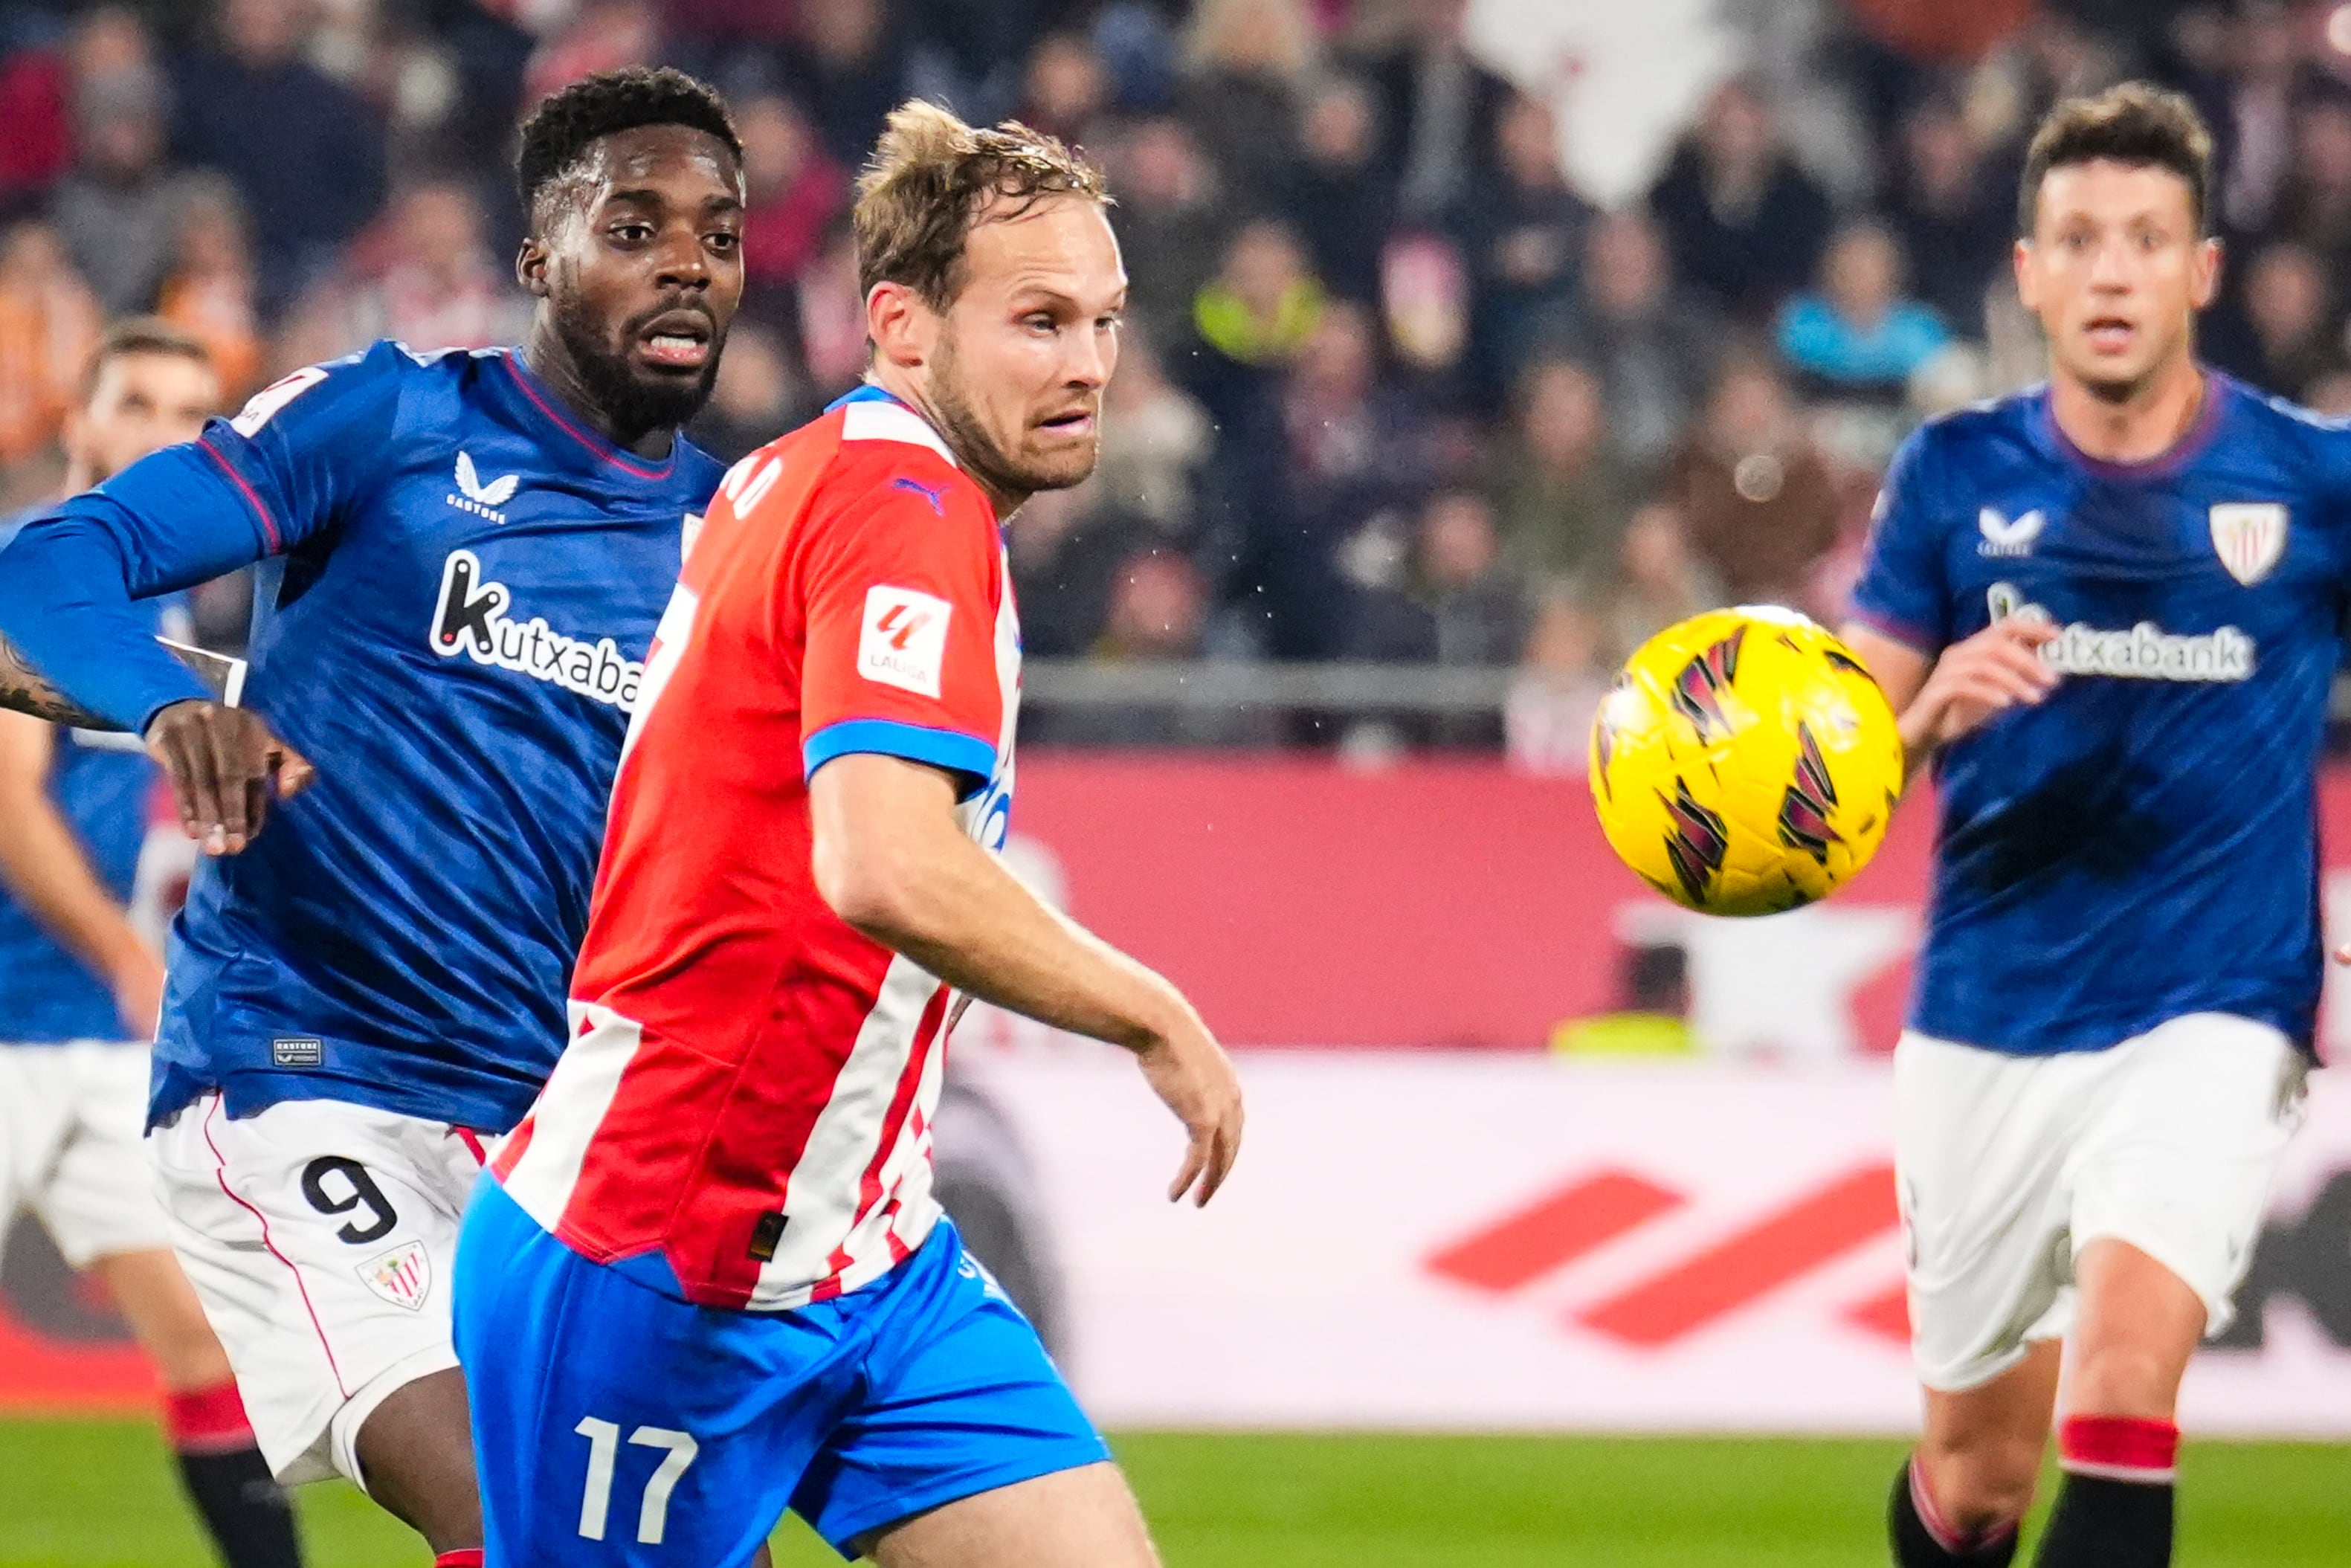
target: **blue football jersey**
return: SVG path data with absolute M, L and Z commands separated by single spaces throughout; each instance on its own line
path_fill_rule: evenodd
M 682 440 L 658 464 L 622 452 L 587 429 L 507 350 L 419 355 L 388 341 L 354 359 L 297 371 L 191 444 L 155 454 L 63 510 L 109 529 L 140 594 L 214 574 L 236 559 L 270 558 L 259 579 L 244 700 L 319 768 L 312 789 L 275 807 L 266 828 L 242 854 L 203 862 L 174 929 L 151 1113 L 160 1118 L 215 1087 L 235 1116 L 287 1098 L 335 1098 L 490 1131 L 509 1127 L 528 1107 L 561 1049 L 568 971 L 585 925 L 607 797 L 648 645 L 678 570 L 682 527 L 715 490 L 720 465 Z
M 134 736 L 57 727 L 47 783 L 49 797 L 78 841 L 99 880 L 120 904 L 131 902 L 150 819 L 149 803 L 160 774 Z M 120 1016 L 110 987 L 55 938 L 5 886 L 0 886 L 0 1044 L 50 1044 L 84 1040 L 120 1040 L 129 1032 Z M 184 604 L 176 595 L 148 601 L 157 632 L 185 642 L 193 632 Z M 1 545 L 32 514 L 0 521 Z
M 2010 614 L 2045 616 L 2059 632 L 2042 655 L 2064 678 L 2043 703 L 2000 714 L 1938 757 L 1939 831 L 1931 910 L 1909 1020 L 1921 1033 L 2022 1055 L 2105 1048 L 2186 1013 L 2219 1010 L 2271 1024 L 2308 1048 L 2322 982 L 2314 779 L 2351 569 L 2351 431 L 2210 373 L 2197 424 L 2171 453 L 2144 465 L 2105 464 L 2079 452 L 2055 426 L 2044 388 L 1929 423 L 1896 455 L 1855 603 L 1861 621 L 1930 655 Z

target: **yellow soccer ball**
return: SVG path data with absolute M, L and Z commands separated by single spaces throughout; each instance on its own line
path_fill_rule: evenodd
M 1591 741 L 1590 781 L 1604 834 L 1625 864 L 1667 898 L 1705 914 L 1745 915 L 1782 912 L 1824 897 L 1864 867 L 1877 849 L 1904 784 L 1904 750 L 1888 700 L 1860 661 L 1827 630 L 1792 610 L 1750 606 L 1702 613 L 1656 634 L 1631 656 L 1598 713 Z

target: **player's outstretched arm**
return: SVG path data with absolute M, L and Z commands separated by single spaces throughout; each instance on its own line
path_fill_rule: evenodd
M 109 527 L 106 497 L 91 496 L 26 527 L 0 551 L 0 637 L 9 641 L 7 685 L 22 698 L 7 705 L 53 720 L 137 733 L 169 775 L 183 828 L 212 854 L 238 853 L 261 828 L 271 797 L 294 794 L 310 780 L 311 768 L 253 713 L 219 705 L 194 674 L 153 640 L 151 616 L 134 606 L 134 590 L 154 591 L 131 561 L 124 540 Z M 220 554 L 230 566 L 252 537 L 240 517 Z M 211 575 L 204 568 L 223 564 L 198 551 L 190 576 Z
M 1906 779 L 1917 779 L 1937 750 L 1976 729 L 2001 711 L 2040 703 L 2057 684 L 2058 675 L 2037 655 L 2036 649 L 2057 635 L 2054 628 L 2039 617 L 2012 614 L 1932 656 L 1859 622 L 1848 623 L 1839 634 L 1870 669 L 1897 715 L 1906 750 Z
M 72 698 L 39 673 L 5 636 L 0 636 L 0 708 L 71 727 L 118 731 L 121 727 Z
M 959 989 L 1052 1026 L 1126 1047 L 1136 1053 L 1148 1082 L 1188 1129 L 1188 1152 L 1168 1197 L 1179 1199 L 1188 1189 L 1204 1205 L 1223 1184 L 1238 1155 L 1243 1125 L 1242 1095 L 1230 1061 L 1193 1009 L 1168 981 L 1043 904 L 956 825 L 954 784 L 947 773 L 886 755 L 851 754 L 823 764 L 810 780 L 814 873 L 820 894 L 847 923 Z

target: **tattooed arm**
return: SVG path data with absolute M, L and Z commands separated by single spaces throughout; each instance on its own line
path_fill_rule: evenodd
M 37 671 L 6 637 L 0 637 L 0 706 L 72 727 L 117 731 L 123 727 L 80 706 Z

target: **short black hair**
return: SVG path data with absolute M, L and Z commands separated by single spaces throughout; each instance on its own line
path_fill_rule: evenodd
M 712 87 L 675 68 L 634 67 L 590 75 L 543 99 L 521 127 L 515 163 L 517 190 L 527 218 L 536 225 L 538 199 L 547 186 L 577 168 L 595 141 L 609 135 L 650 125 L 677 125 L 706 132 L 725 145 L 739 163 L 743 147 L 724 100 Z
M 2100 161 L 2165 169 L 2179 176 L 2188 185 L 2198 235 L 2208 233 L 2212 139 L 2199 111 L 2186 96 L 2143 82 L 2126 82 L 2095 96 L 2063 100 L 2047 114 L 2030 144 L 2019 193 L 2018 234 L 2029 237 L 2035 225 L 2038 198 L 2044 177 L 2053 169 Z

